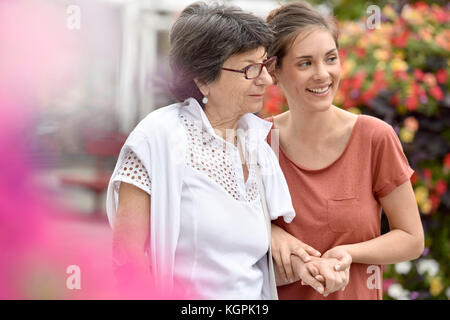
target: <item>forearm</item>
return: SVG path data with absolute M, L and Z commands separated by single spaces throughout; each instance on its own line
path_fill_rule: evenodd
M 419 236 L 411 234 L 399 229 L 394 229 L 387 233 L 376 238 L 363 242 L 339 246 L 347 251 L 351 255 L 353 263 L 372 264 L 392 264 L 404 261 L 415 259 L 419 257 L 423 250 L 423 238 Z
M 113 255 L 114 267 L 117 272 L 117 276 L 131 279 L 150 280 L 150 266 L 148 258 L 145 254 L 145 239 L 143 236 L 139 236 L 139 232 L 133 232 L 124 226 L 120 227 L 117 226 L 114 231 L 113 236 Z

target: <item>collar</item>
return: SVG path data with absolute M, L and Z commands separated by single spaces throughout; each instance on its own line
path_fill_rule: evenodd
M 247 113 L 239 119 L 237 126 L 237 130 L 243 130 L 247 136 L 253 139 L 261 140 L 265 140 L 270 131 L 272 124 L 271 122 L 264 120 L 252 113 Z M 186 114 L 193 120 L 196 125 L 200 125 L 201 127 L 212 135 L 220 138 L 215 132 L 205 112 L 196 99 L 192 98 L 187 98 L 183 103 L 182 109 L 184 114 Z

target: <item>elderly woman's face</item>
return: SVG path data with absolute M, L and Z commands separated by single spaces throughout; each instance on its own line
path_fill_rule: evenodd
M 208 102 L 207 106 L 212 106 L 220 108 L 219 112 L 225 116 L 241 116 L 246 113 L 253 113 L 258 112 L 262 109 L 265 90 L 273 81 L 266 68 L 264 67 L 260 75 L 254 79 L 246 79 L 244 73 L 239 73 L 226 70 L 222 70 L 218 79 L 209 85 Z M 243 69 L 249 65 L 256 63 L 262 63 L 266 58 L 266 53 L 263 47 L 246 52 L 234 55 L 228 58 L 223 65 L 224 68 L 239 70 Z
M 287 53 L 282 62 L 281 69 L 277 69 L 275 73 L 276 79 L 283 90 L 291 108 L 291 104 L 306 111 L 324 111 L 331 107 L 335 95 L 339 84 L 341 69 L 338 52 L 333 38 L 329 31 L 321 28 L 315 28 L 310 30 L 300 33 Z

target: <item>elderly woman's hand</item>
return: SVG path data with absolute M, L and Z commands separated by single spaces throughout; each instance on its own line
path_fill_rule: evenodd
M 311 261 L 311 256 L 320 257 L 321 254 L 315 249 L 299 240 L 278 226 L 272 223 L 272 232 L 271 237 L 272 255 L 281 276 L 288 282 L 292 282 L 295 277 L 291 261 L 291 255 L 297 255 L 304 263 Z

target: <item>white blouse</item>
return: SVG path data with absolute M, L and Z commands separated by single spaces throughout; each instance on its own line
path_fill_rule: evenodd
M 174 277 L 179 284 L 188 284 L 187 288 L 192 291 L 193 296 L 204 299 L 264 299 L 269 297 L 263 292 L 264 273 L 263 268 L 267 268 L 266 255 L 269 245 L 267 228 L 259 194 L 254 166 L 250 164 L 250 144 L 255 136 L 244 130 L 250 125 L 244 121 L 238 122 L 238 132 L 248 133 L 240 136 L 244 147 L 243 154 L 249 171 L 248 178 L 245 183 L 240 154 L 237 147 L 216 135 L 203 110 L 198 104 L 191 104 L 180 109 L 179 117 L 186 131 L 187 139 L 185 163 L 186 169 L 184 175 L 181 193 L 180 232 L 175 252 Z M 121 181 L 132 184 L 152 195 L 151 168 L 146 168 L 132 150 L 128 150 L 117 173 L 113 178 L 113 183 L 118 190 Z M 267 198 L 280 197 L 289 201 L 290 212 L 284 213 L 285 220 L 290 222 L 295 215 L 289 194 L 267 194 Z M 266 143 L 260 134 L 258 143 Z M 281 199 L 271 199 L 273 203 L 278 203 Z

